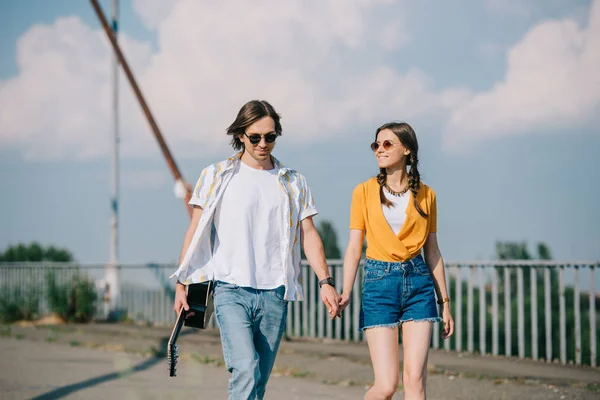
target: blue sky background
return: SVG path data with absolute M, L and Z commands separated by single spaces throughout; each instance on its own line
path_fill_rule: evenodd
M 149 103 L 186 179 L 193 183 L 204 166 L 231 155 L 225 130 L 243 103 L 252 98 L 268 99 L 282 115 L 283 135 L 278 141 L 275 156 L 305 174 L 314 194 L 321 219 L 330 219 L 338 230 L 341 248 L 345 249 L 351 191 L 356 184 L 377 173 L 376 164 L 368 147 L 378 126 L 390 120 L 407 120 L 419 135 L 422 179 L 438 193 L 440 247 L 447 261 L 492 259 L 497 239 L 548 243 L 558 260 L 600 260 L 599 172 L 600 168 L 600 1 L 462 1 L 453 3 L 372 1 L 350 6 L 344 2 L 258 2 L 250 9 L 236 7 L 237 2 L 151 1 L 122 1 L 121 6 L 121 40 Z M 0 209 L 0 249 L 18 242 L 36 241 L 70 248 L 79 262 L 102 263 L 108 259 L 110 200 L 110 55 L 107 42 L 88 2 L 60 0 L 51 2 L 24 0 L 0 4 Z M 122 79 L 122 177 L 120 211 L 120 260 L 125 263 L 168 262 L 177 260 L 188 219 L 182 201 L 174 197 L 172 178 L 123 76 Z M 107 13 L 111 2 L 100 2 Z

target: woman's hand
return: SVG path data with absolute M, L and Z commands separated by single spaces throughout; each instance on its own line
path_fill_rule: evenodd
M 450 307 L 448 302 L 443 304 L 442 319 L 444 324 L 444 328 L 442 332 L 441 331 L 441 336 L 443 339 L 447 339 L 451 337 L 454 332 L 454 321 L 451 314 Z
M 349 305 L 351 296 L 351 292 L 343 292 L 341 296 L 339 304 L 338 316 L 342 318 L 342 313 L 345 308 Z

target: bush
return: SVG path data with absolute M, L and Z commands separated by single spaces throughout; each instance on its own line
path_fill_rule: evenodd
M 57 314 L 65 320 L 72 322 L 89 322 L 93 317 L 95 313 L 97 298 L 96 290 L 93 282 L 87 278 L 77 274 L 73 277 L 71 282 L 63 284 L 58 283 L 54 271 L 50 271 L 47 275 L 47 282 L 48 304 L 51 311 Z
M 21 320 L 33 320 L 39 318 L 40 296 L 39 292 L 34 286 L 20 287 L 11 287 L 4 285 L 1 290 L 0 295 L 0 322 L 5 323 L 9 323 Z

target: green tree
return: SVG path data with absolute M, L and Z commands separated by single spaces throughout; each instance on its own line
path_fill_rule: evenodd
M 341 252 L 339 248 L 338 243 L 337 234 L 335 228 L 331 222 L 327 220 L 323 220 L 316 227 L 319 234 L 323 243 L 323 245 L 326 259 L 341 259 Z M 301 253 L 302 259 L 306 259 L 303 248 Z
M 531 258 L 530 254 L 527 248 L 527 242 L 502 242 L 498 241 L 496 244 L 496 258 L 500 260 L 530 260 Z
M 0 252 L 0 262 L 40 262 L 44 261 L 55 262 L 69 262 L 73 261 L 72 253 L 67 249 L 50 246 L 45 248 L 36 242 L 32 242 L 28 245 L 21 243 L 15 245 L 9 246 L 4 252 Z
M 328 259 L 341 259 L 341 253 L 338 244 L 337 234 L 335 229 L 333 225 L 330 221 L 324 220 L 318 225 L 317 229 L 322 240 L 325 252 L 325 257 Z

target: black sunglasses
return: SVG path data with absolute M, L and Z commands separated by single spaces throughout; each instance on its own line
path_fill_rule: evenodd
M 381 144 L 377 142 L 373 142 L 370 146 L 371 150 L 374 152 L 375 152 L 380 148 L 378 147 L 382 146 L 384 150 L 388 151 L 390 149 L 395 145 L 400 144 L 398 143 L 394 143 L 388 140 L 384 140 Z
M 247 135 L 245 132 L 244 134 L 249 140 L 251 144 L 255 145 L 259 144 L 263 137 L 264 137 L 266 143 L 274 143 L 277 138 L 277 134 L 275 133 L 269 133 L 263 136 L 259 134 L 255 134 Z

